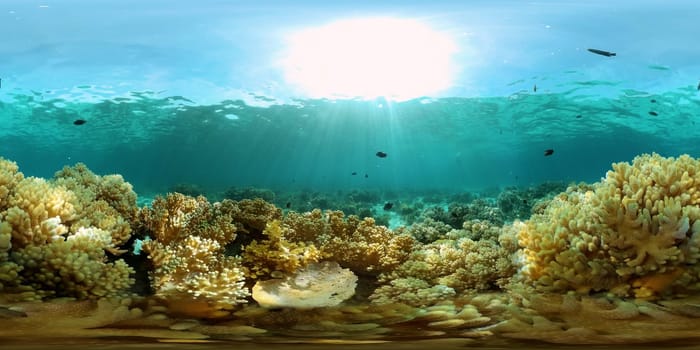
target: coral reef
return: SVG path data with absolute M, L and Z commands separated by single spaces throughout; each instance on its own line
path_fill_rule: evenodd
M 132 284 L 133 269 L 120 259 L 109 259 L 108 253 L 117 254 L 123 251 L 118 248 L 130 237 L 131 230 L 127 221 L 133 218 L 136 197 L 130 186 L 119 175 L 96 176 L 80 163 L 74 168 L 67 168 L 53 181 L 31 177 L 25 178 L 14 163 L 0 158 L 0 252 L 0 290 L 6 293 L 17 293 L 19 299 L 29 299 L 56 296 L 76 297 L 82 299 L 124 294 Z M 80 169 L 74 173 L 69 169 Z
M 143 242 L 143 248 L 152 262 L 151 280 L 156 296 L 162 298 L 171 305 L 177 305 L 177 310 L 185 314 L 203 317 L 223 317 L 236 305 L 247 302 L 249 292 L 245 285 L 245 274 L 239 258 L 224 255 L 225 246 L 236 238 L 236 229 L 228 207 L 219 203 L 211 204 L 203 197 L 192 198 L 179 193 L 170 193 L 165 198 L 159 197 L 154 200 L 151 208 L 143 208 L 139 214 L 139 223 L 153 239 Z
M 384 226 L 376 225 L 374 219 L 370 218 L 361 219 L 352 215 L 346 218 L 342 212 L 314 210 L 303 214 L 290 213 L 283 219 L 283 224 L 291 229 L 286 233 L 288 239 L 293 241 L 313 243 L 321 252 L 322 256 L 326 259 L 337 262 L 342 266 L 350 269 L 358 275 L 374 275 L 392 270 L 406 259 L 417 243 L 414 238 L 406 234 L 397 234 Z
M 423 211 L 422 217 L 431 219 L 442 222 L 449 225 L 453 228 L 457 228 L 461 227 L 463 222 L 475 219 L 488 221 L 495 225 L 502 225 L 504 221 L 503 216 L 499 208 L 493 205 L 483 198 L 478 198 L 467 204 L 454 202 L 449 204 L 447 210 L 440 206 L 432 206 Z
M 392 271 L 379 275 L 379 282 L 383 284 L 369 298 L 376 303 L 399 302 L 419 307 L 425 307 L 465 292 L 493 290 L 505 286 L 516 270 L 512 260 L 517 246 L 507 239 L 513 235 L 509 232 L 504 233 L 504 245 L 499 244 L 499 235 L 489 234 L 490 235 L 479 234 L 480 240 L 472 240 L 477 237 L 472 231 L 462 230 L 454 230 L 445 235 L 452 238 L 436 241 L 422 246 L 412 253 L 405 262 Z M 482 223 L 481 231 L 492 232 L 502 232 L 496 228 Z M 473 224 L 468 224 L 464 227 L 472 228 Z
M 266 229 L 262 232 L 266 239 L 262 240 L 256 240 L 247 245 L 243 249 L 242 260 L 244 265 L 247 269 L 247 276 L 253 279 L 262 279 L 269 278 L 273 273 L 278 274 L 283 273 L 290 274 L 313 263 L 317 262 L 323 257 L 321 253 L 312 243 L 308 244 L 301 242 L 294 242 L 287 239 L 283 230 L 289 230 L 289 227 L 283 227 L 278 219 L 268 222 Z
M 556 195 L 566 190 L 567 186 L 562 182 L 545 182 L 536 186 L 532 186 L 525 188 L 511 187 L 507 187 L 499 193 L 496 202 L 498 207 L 503 214 L 505 221 L 512 221 L 517 219 L 524 220 L 528 219 L 537 209 L 540 202 L 549 200 Z
M 700 162 L 686 155 L 675 158 L 665 158 L 655 154 L 635 157 L 632 163 L 616 163 L 601 182 L 593 185 L 593 190 L 583 191 L 576 187 L 571 188 L 551 201 L 543 213 L 533 216 L 519 232 L 520 243 L 523 247 L 524 266 L 523 273 L 526 281 L 545 291 L 575 291 L 581 293 L 605 291 L 621 296 L 632 295 L 639 298 L 653 298 L 696 290 L 700 276 L 700 266 L 696 263 L 700 257 Z

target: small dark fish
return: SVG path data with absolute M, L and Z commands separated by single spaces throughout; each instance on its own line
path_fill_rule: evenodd
M 393 207 L 393 203 L 389 202 L 388 202 L 384 205 L 383 209 L 386 211 L 391 210 Z
M 77 119 L 72 123 L 75 125 L 82 125 L 86 123 L 86 120 L 81 119 Z
M 616 53 L 606 51 L 597 49 L 590 49 L 589 47 L 588 51 L 589 51 L 596 54 L 608 57 L 615 56 L 616 56 Z
M 357 176 L 357 172 L 352 172 L 351 175 L 355 176 L 356 174 Z
M 549 156 L 553 154 L 554 152 L 554 150 L 552 149 L 546 149 L 544 152 L 544 156 Z
M 527 199 L 524 199 L 522 200 L 523 204 L 528 204 L 528 203 Z
M 537 86 L 536 83 L 533 87 L 533 92 L 537 92 Z
M 658 113 L 654 111 L 650 111 L 649 114 L 652 116 L 658 116 Z
M 582 118 L 582 115 L 577 115 L 576 118 L 578 119 Z
M 650 101 L 651 103 L 655 103 L 658 101 L 654 99 L 651 99 Z
M 377 157 L 381 158 L 385 158 L 387 157 L 387 153 L 380 151 L 379 150 L 376 154 Z
M 285 206 L 287 207 L 285 208 L 290 208 L 291 204 L 291 202 L 287 202 Z
M 368 178 L 368 174 L 365 174 L 364 177 L 367 178 Z
M 699 81 L 697 88 L 697 90 L 700 90 L 700 83 Z

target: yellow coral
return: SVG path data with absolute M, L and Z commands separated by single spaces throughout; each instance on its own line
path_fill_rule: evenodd
M 189 308 L 181 307 L 182 312 L 192 311 L 193 306 L 201 316 L 216 314 L 217 310 L 225 309 L 237 304 L 246 302 L 245 298 L 250 294 L 244 286 L 244 274 L 243 269 L 238 258 L 223 256 L 223 246 L 211 239 L 197 236 L 189 236 L 179 241 L 174 241 L 166 245 L 154 240 L 144 241 L 143 248 L 153 263 L 154 268 L 151 274 L 151 280 L 157 296 L 165 299 L 171 303 L 183 303 L 189 305 Z
M 0 185 L 2 194 L 0 212 L 0 289 L 9 292 L 33 291 L 36 296 L 68 296 L 82 298 L 94 298 L 124 293 L 133 282 L 131 275 L 134 271 L 122 260 L 108 262 L 106 252 L 119 253 L 117 245 L 126 242 L 132 229 L 119 212 L 102 200 L 95 200 L 96 194 L 89 188 L 81 185 L 74 179 L 63 178 L 53 181 L 32 177 L 24 178 L 14 163 L 0 160 Z M 84 166 L 83 174 L 92 174 Z
M 379 275 L 379 282 L 384 284 L 369 298 L 376 302 L 402 302 L 417 306 L 431 305 L 451 295 L 472 291 L 485 291 L 504 286 L 515 272 L 515 267 L 511 260 L 516 247 L 507 244 L 505 249 L 497 243 L 499 230 L 495 227 L 485 224 L 479 230 L 491 233 L 488 240 L 484 234 L 482 240 L 473 240 L 464 236 L 472 236 L 471 225 L 467 225 L 467 229 L 449 233 L 448 236 L 463 237 L 458 239 L 440 240 L 420 247 L 410 255 L 405 262 L 392 271 Z M 420 302 L 413 300 L 417 296 L 427 297 Z
M 342 266 L 347 267 L 359 274 L 376 274 L 391 271 L 405 261 L 417 243 L 413 237 L 405 234 L 394 234 L 388 227 L 375 225 L 374 218 L 365 218 L 361 220 L 351 216 L 347 221 L 342 221 L 342 216 L 330 213 L 329 219 L 332 235 L 321 248 L 323 252 L 328 254 L 331 260 L 339 262 Z
M 673 284 L 680 288 L 695 288 L 698 279 L 690 277 L 700 268 L 694 265 L 700 256 L 700 162 L 686 155 L 675 158 L 666 158 L 653 154 L 636 157 L 632 163 L 616 163 L 603 181 L 594 185 L 592 191 L 580 191 L 572 189 L 554 199 L 541 215 L 534 215 L 519 233 L 520 244 L 524 247 L 525 277 L 540 288 L 552 291 L 574 290 L 580 292 L 608 290 L 621 295 L 640 294 L 656 296 L 671 291 L 665 286 Z M 691 273 L 684 273 L 683 286 L 674 282 L 681 274 L 677 268 L 692 262 Z M 641 281 L 651 281 L 653 286 L 646 289 Z M 634 281 L 638 284 L 637 289 L 631 288 Z M 636 291 L 644 288 L 642 294 Z
M 163 298 L 171 305 L 178 305 L 177 310 L 190 316 L 214 317 L 227 315 L 227 310 L 240 303 L 245 303 L 250 291 L 244 286 L 245 280 L 244 269 L 239 258 L 224 256 L 224 247 L 236 238 L 236 227 L 233 223 L 228 207 L 219 203 L 211 204 L 202 196 L 195 198 L 172 192 L 165 198 L 160 197 L 155 199 L 151 208 L 143 208 L 139 213 L 139 224 L 154 238 L 145 242 L 143 247 L 154 267 L 150 274 L 151 280 L 157 296 Z
M 24 176 L 21 172 L 18 171 L 18 167 L 16 163 L 0 157 L 0 211 L 4 209 L 8 206 L 8 198 L 18 183 L 23 180 Z
M 150 235 L 159 242 L 165 245 L 184 240 L 188 236 L 194 235 L 213 240 L 224 246 L 235 239 L 237 227 L 233 224 L 229 209 L 220 203 L 210 204 L 203 195 L 196 198 L 177 193 L 171 193 L 164 197 L 157 197 L 153 202 L 151 208 L 144 208 L 139 211 L 139 225 L 144 227 Z
M 243 263 L 247 268 L 249 277 L 256 279 L 269 277 L 272 272 L 293 273 L 311 263 L 317 262 L 323 257 L 320 251 L 312 244 L 306 244 L 302 242 L 292 242 L 285 239 L 284 231 L 292 231 L 282 225 L 279 220 L 274 220 L 268 223 L 263 233 L 267 239 L 259 241 L 253 241 L 245 247 L 242 255 Z

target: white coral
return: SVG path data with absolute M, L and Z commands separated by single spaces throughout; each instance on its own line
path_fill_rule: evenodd
M 336 306 L 354 295 L 357 279 L 353 272 L 348 269 L 343 269 L 335 262 L 313 263 L 294 274 L 288 275 L 281 279 L 275 279 L 257 282 L 252 290 L 252 296 L 263 308 L 308 308 Z

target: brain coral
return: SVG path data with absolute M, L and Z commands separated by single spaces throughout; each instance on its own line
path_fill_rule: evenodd
M 593 291 L 608 291 L 621 296 L 633 295 L 642 298 L 665 296 L 697 288 L 700 280 L 700 267 L 697 263 L 700 253 L 700 161 L 685 155 L 675 158 L 665 158 L 655 154 L 635 157 L 632 163 L 616 163 L 601 182 L 594 184 L 591 190 L 571 188 L 551 201 L 542 214 L 534 215 L 521 229 L 518 237 L 523 250 L 524 266 L 522 275 L 539 289 L 550 291 L 576 291 L 582 293 Z

